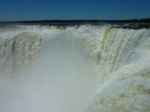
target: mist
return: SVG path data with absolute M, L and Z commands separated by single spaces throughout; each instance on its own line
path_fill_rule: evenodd
M 87 102 L 91 99 L 95 92 L 97 83 L 96 79 L 96 75 L 93 69 L 92 65 L 84 55 L 77 50 L 75 46 L 70 41 L 66 41 L 62 44 L 63 40 L 70 37 L 68 35 L 62 36 L 62 34 L 54 38 L 46 41 L 41 47 L 41 49 L 34 63 L 34 64 L 28 66 L 27 69 L 20 71 L 15 74 L 11 75 L 0 74 L 0 111 L 3 112 L 77 112 L 82 110 L 86 106 Z M 63 47 L 64 44 L 67 47 Z

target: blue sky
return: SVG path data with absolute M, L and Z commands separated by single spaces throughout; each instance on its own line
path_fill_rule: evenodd
M 11 21 L 22 20 L 37 20 L 58 19 L 66 19 L 64 20 L 73 19 L 98 19 L 102 20 L 107 19 L 124 19 L 145 18 L 150 18 L 150 0 L 0 0 L 0 21 L 8 21 L 13 20 Z

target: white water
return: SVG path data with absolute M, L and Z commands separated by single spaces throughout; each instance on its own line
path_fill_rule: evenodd
M 109 26 L 103 26 L 99 27 L 95 26 L 86 26 L 61 28 L 46 26 L 47 27 L 37 26 L 13 26 L 11 27 L 4 27 L 0 28 L 0 112 L 76 112 L 80 111 L 91 112 L 131 112 L 129 111 L 138 112 L 147 112 L 150 108 L 150 62 L 150 29 L 131 30 L 133 29 L 110 28 Z

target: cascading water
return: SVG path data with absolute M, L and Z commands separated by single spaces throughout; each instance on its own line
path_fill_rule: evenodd
M 150 109 L 150 63 L 149 65 L 150 57 L 150 29 L 142 29 L 136 30 L 130 29 L 114 28 L 110 26 L 101 26 L 83 25 L 79 27 L 65 27 L 43 26 L 8 26 L 0 28 L 0 103 L 0 111 L 5 112 L 76 112 L 80 111 L 89 112 L 148 112 Z

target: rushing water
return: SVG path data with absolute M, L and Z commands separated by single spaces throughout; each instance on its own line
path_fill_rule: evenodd
M 141 29 L 135 30 L 131 29 L 113 28 L 110 26 L 98 26 L 86 25 L 65 27 L 45 26 L 21 26 L 18 25 L 14 26 L 6 26 L 0 27 L 0 111 L 3 112 L 149 112 L 150 108 L 150 29 Z

